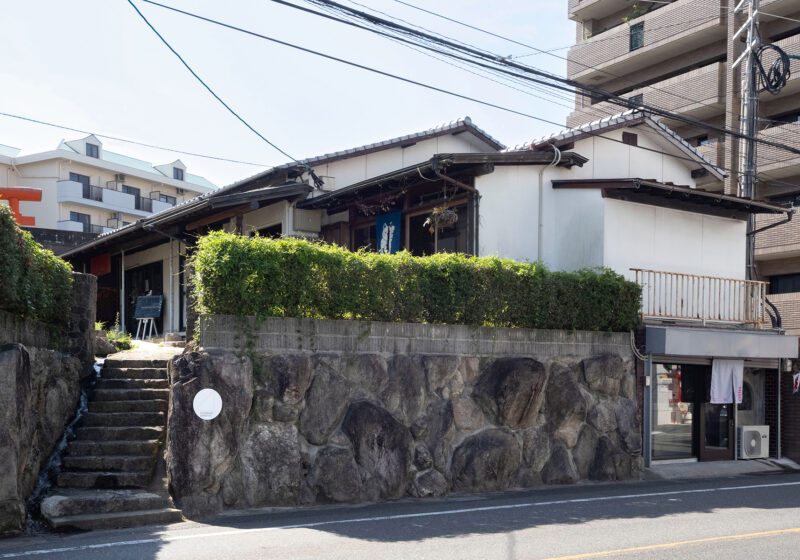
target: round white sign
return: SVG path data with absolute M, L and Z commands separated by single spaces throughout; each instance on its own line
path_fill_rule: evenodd
M 216 391 L 212 389 L 203 389 L 196 394 L 193 403 L 193 409 L 197 416 L 204 420 L 211 420 L 215 418 L 220 414 L 222 407 L 222 400 L 220 394 Z

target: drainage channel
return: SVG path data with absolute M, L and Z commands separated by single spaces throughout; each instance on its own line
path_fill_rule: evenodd
M 78 405 L 75 414 L 64 430 L 63 434 L 55 446 L 45 465 L 40 471 L 34 490 L 26 501 L 27 518 L 25 534 L 33 534 L 48 531 L 48 525 L 40 518 L 40 508 L 41 502 L 51 488 L 57 476 L 61 469 L 63 456 L 68 444 L 75 436 L 78 425 L 88 410 L 89 398 L 94 387 L 99 378 L 105 359 L 101 358 L 95 360 L 93 368 L 94 374 L 81 381 Z

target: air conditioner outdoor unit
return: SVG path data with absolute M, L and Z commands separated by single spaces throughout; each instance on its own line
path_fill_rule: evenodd
M 746 459 L 768 458 L 769 454 L 769 426 L 743 426 L 739 428 L 739 437 L 740 459 Z
M 183 195 L 185 194 L 185 190 L 182 188 L 176 188 L 176 191 L 178 195 Z
M 121 174 L 115 174 L 115 181 L 118 182 L 123 182 L 126 180 L 126 176 L 127 175 L 119 173 Z

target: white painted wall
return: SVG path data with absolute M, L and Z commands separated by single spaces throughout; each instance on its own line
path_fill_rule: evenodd
M 629 268 L 641 268 L 691 274 L 716 276 L 728 278 L 745 279 L 745 245 L 746 223 L 742 221 L 610 199 L 606 199 L 604 222 L 604 264 L 629 278 L 634 278 Z

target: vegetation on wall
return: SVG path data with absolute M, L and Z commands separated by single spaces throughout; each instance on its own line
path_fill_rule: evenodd
M 626 331 L 636 326 L 639 316 L 640 288 L 611 270 L 584 270 L 576 272 L 552 272 L 540 264 L 518 262 L 492 257 L 472 257 L 461 254 L 439 254 L 417 258 L 404 251 L 393 255 L 351 251 L 337 246 L 289 238 L 271 239 L 256 237 L 250 238 L 223 232 L 214 232 L 200 239 L 192 263 L 194 267 L 193 286 L 199 313 L 265 317 L 276 316 L 387 321 L 443 323 L 548 329 Z
M 66 326 L 72 301 L 72 277 L 70 265 L 34 241 L 31 235 L 17 226 L 9 208 L 0 204 L 0 309 L 48 323 Z

